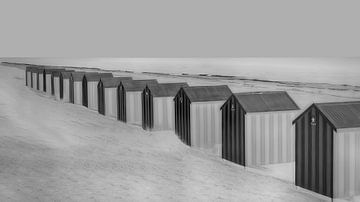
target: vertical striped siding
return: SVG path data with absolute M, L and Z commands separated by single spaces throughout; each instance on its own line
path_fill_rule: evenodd
M 36 73 L 32 73 L 33 86 L 34 87 L 32 88 L 36 90 L 37 88 L 37 74 Z
M 98 108 L 98 90 L 97 88 L 98 82 L 88 82 L 87 85 L 87 91 L 88 107 L 89 109 L 96 110 L 97 112 Z
M 70 102 L 70 85 L 69 81 L 70 83 L 69 79 L 63 79 L 63 101 L 66 102 Z
M 46 94 L 51 95 L 51 74 L 46 74 Z
M 289 112 L 257 113 L 248 113 L 245 117 L 245 121 L 246 125 L 245 130 L 245 139 L 246 143 L 245 147 L 246 163 L 247 166 L 255 166 L 269 164 L 292 162 L 294 159 L 294 141 L 295 132 L 291 122 L 296 112 Z
M 82 82 L 80 81 L 74 81 L 74 104 L 82 105 L 82 97 L 83 99 L 82 90 Z
M 127 123 L 129 123 L 138 125 L 142 125 L 142 108 L 141 92 L 126 92 L 126 117 Z
M 334 192 L 334 198 L 346 198 L 354 196 L 360 194 L 360 134 L 360 130 L 354 131 L 344 130 L 334 134 L 334 160 L 333 164 L 334 168 L 333 170 L 334 180 L 334 186 L 333 184 Z
M 199 148 L 211 153 L 221 156 L 222 145 L 221 143 L 222 139 L 221 134 L 221 116 L 220 107 L 225 102 L 221 101 L 220 102 L 198 103 L 192 103 L 190 107 L 191 115 L 191 146 Z
M 60 100 L 60 81 L 59 77 L 55 77 L 53 78 L 54 80 L 54 92 L 55 98 L 56 100 Z
M 27 86 L 30 87 L 31 87 L 31 73 L 29 70 L 27 73 Z
M 44 86 L 43 81 L 44 83 L 43 78 L 43 74 L 41 73 L 38 74 L 39 78 L 38 77 L 39 81 L 39 89 L 40 91 L 44 91 Z
M 104 92 L 105 110 L 105 115 L 108 116 L 112 117 L 117 118 L 117 88 L 104 88 Z
M 175 121 L 174 116 L 175 118 L 174 109 L 174 102 L 172 97 L 156 97 L 152 99 L 154 100 L 153 104 L 154 110 L 153 108 L 154 116 L 154 130 L 172 130 L 174 129 Z

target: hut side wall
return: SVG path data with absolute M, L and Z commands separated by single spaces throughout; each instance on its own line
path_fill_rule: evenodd
M 33 89 L 37 89 L 37 73 L 32 73 L 32 79 L 33 83 L 32 87 Z
M 105 101 L 104 88 L 102 83 L 101 80 L 98 84 L 97 88 L 98 92 L 98 112 L 103 115 L 105 115 Z
M 87 82 L 87 98 L 88 108 L 94 110 L 98 111 L 98 90 L 97 85 L 98 87 L 98 83 L 97 81 Z
M 82 86 L 82 105 L 88 107 L 88 89 L 87 85 L 88 83 L 85 76 L 83 77 Z
M 26 68 L 25 73 L 25 85 L 28 86 L 29 86 L 29 84 L 28 79 L 29 81 L 28 76 L 28 68 Z
M 191 127 L 190 123 L 191 119 L 190 114 L 190 101 L 182 89 L 181 89 L 175 97 L 174 99 L 175 113 L 175 132 L 182 141 L 183 142 L 188 145 L 191 146 L 191 134 L 190 127 Z
M 224 104 L 224 105 L 221 111 L 222 115 L 222 158 L 231 161 L 240 165 L 245 166 L 245 112 L 240 105 L 233 96 Z M 231 109 L 233 105 L 233 110 Z
M 39 84 L 39 89 L 40 91 L 44 91 L 44 77 L 42 73 L 40 73 L 38 74 Z
M 174 130 L 175 124 L 175 119 L 174 104 L 173 97 L 157 97 L 153 98 L 153 130 Z
M 104 95 L 105 111 L 105 115 L 110 117 L 117 118 L 117 111 L 118 113 L 117 106 L 117 88 L 104 88 Z
M 283 111 L 279 112 L 250 113 L 245 116 L 245 142 L 246 166 L 256 166 L 270 164 L 274 164 L 292 162 L 295 160 L 295 130 L 292 121 L 297 113 L 293 111 Z
M 345 129 L 334 133 L 334 160 L 333 164 L 334 178 L 334 182 L 333 186 L 334 192 L 334 198 L 350 198 L 357 195 L 360 195 L 360 132 L 360 128 L 352 130 Z
M 74 91 L 74 104 L 82 105 L 83 104 L 82 100 L 83 96 L 82 93 L 83 91 L 82 86 L 82 82 L 80 81 L 74 81 L 74 89 L 73 87 Z
M 127 121 L 126 116 L 126 93 L 123 87 L 121 86 L 122 87 L 118 87 L 118 120 L 125 122 Z
M 46 94 L 51 95 L 51 74 L 46 74 Z
M 333 197 L 333 128 L 316 108 L 317 107 L 312 106 L 296 121 L 295 130 L 296 142 L 295 147 L 295 184 L 301 187 L 315 192 L 329 197 Z M 311 124 L 311 118 L 314 117 L 316 125 Z
M 126 92 L 126 122 L 129 123 L 138 125 L 142 125 L 142 117 L 141 96 L 141 92 Z
M 53 78 L 54 84 L 53 82 L 54 88 L 54 92 L 55 98 L 56 100 L 60 100 L 60 79 L 59 77 L 55 77 Z
M 63 79 L 63 88 L 62 86 L 63 92 L 63 96 L 62 98 L 64 102 L 70 102 L 70 80 L 68 79 Z
M 215 154 L 221 157 L 222 150 L 221 115 L 220 108 L 224 103 L 224 101 L 217 101 L 215 102 L 201 102 L 191 103 L 190 107 L 191 127 L 191 146 L 204 150 L 210 153 Z
M 143 91 L 141 95 L 142 97 L 142 127 L 144 130 L 151 129 L 152 129 L 154 125 L 153 118 L 154 120 L 153 101 L 153 97 L 148 87 L 146 87 Z

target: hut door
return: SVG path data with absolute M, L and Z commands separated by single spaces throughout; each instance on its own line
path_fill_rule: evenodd
M 151 129 L 153 128 L 153 98 L 149 89 L 146 87 L 142 94 L 142 126 L 144 130 Z

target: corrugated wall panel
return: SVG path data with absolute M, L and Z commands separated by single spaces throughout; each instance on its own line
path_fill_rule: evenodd
M 93 110 L 98 111 L 98 87 L 97 89 L 98 82 L 87 82 L 87 90 L 88 108 Z
M 74 84 L 74 104 L 82 105 L 83 104 L 82 99 L 83 98 L 82 91 L 82 83 L 80 80 L 79 82 L 75 81 Z
M 191 146 L 196 147 L 219 156 L 222 156 L 222 152 L 221 119 L 221 115 L 220 108 L 224 101 L 217 102 L 211 102 L 191 103 L 190 109 L 191 115 Z
M 105 111 L 105 115 L 110 117 L 117 118 L 117 88 L 104 88 L 104 93 Z
M 174 102 L 172 97 L 155 97 L 157 98 L 153 98 L 153 105 L 154 123 L 153 130 L 172 130 L 174 129 L 175 121 Z
M 56 100 L 60 100 L 60 81 L 59 77 L 55 77 L 53 78 L 54 82 L 53 85 L 54 83 L 54 92 L 55 98 Z
M 33 89 L 37 89 L 37 74 L 36 73 L 32 73 L 33 87 L 32 85 Z
M 333 196 L 333 143 L 333 130 L 331 126 L 313 105 L 296 121 L 296 144 L 295 177 L 295 184 L 301 187 L 315 192 L 329 197 Z M 311 124 L 312 116 L 315 120 L 315 124 Z
M 51 95 L 52 94 L 51 91 L 51 74 L 46 74 L 46 94 Z
M 141 92 L 126 92 L 126 117 L 127 123 L 129 123 L 137 125 L 141 125 L 142 123 L 141 98 Z
M 261 165 L 283 163 L 295 161 L 294 153 L 295 129 L 291 122 L 297 112 L 291 111 L 284 111 L 282 112 L 260 113 L 248 113 L 245 117 L 245 122 L 246 126 L 245 131 L 246 151 L 245 149 L 246 159 L 246 166 L 256 166 Z
M 40 91 L 44 91 L 44 85 L 43 81 L 44 83 L 43 74 L 41 73 L 38 74 L 39 78 L 38 76 L 39 82 L 39 89 Z
M 334 133 L 334 160 L 333 164 L 334 170 L 334 198 L 350 198 L 360 194 L 360 133 L 360 129 L 355 130 L 344 130 Z
M 66 102 L 70 102 L 70 83 L 69 79 L 63 79 L 63 101 Z

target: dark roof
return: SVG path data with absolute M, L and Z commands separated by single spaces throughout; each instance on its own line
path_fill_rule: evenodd
M 146 86 L 146 85 L 151 84 L 156 84 L 157 82 L 157 80 L 153 79 L 149 80 L 130 80 L 122 81 L 121 84 L 127 92 L 128 91 L 143 91 Z
M 149 84 L 148 87 L 150 89 L 152 96 L 157 97 L 164 97 L 175 96 L 181 87 L 188 87 L 188 84 L 186 83 L 162 83 L 158 84 Z
M 232 93 L 228 86 L 226 85 L 220 85 L 218 86 L 199 86 L 183 87 L 183 89 L 186 94 L 192 103 L 193 102 L 198 102 L 215 101 L 219 101 L 228 99 L 228 98 Z
M 130 77 L 114 77 L 112 78 L 101 78 L 101 82 L 103 83 L 103 87 L 106 88 L 116 87 L 120 85 L 121 81 L 128 80 L 132 80 L 132 78 Z
M 64 70 L 62 71 L 53 71 L 52 74 L 54 77 L 60 77 L 60 74 L 66 72 L 74 72 L 74 70 Z
M 71 74 L 74 81 L 82 81 L 83 79 L 84 74 L 85 76 L 85 72 L 72 72 Z
M 86 80 L 89 82 L 90 81 L 100 81 L 101 78 L 108 78 L 113 77 L 112 73 L 103 73 L 91 72 L 89 73 L 85 73 Z
M 62 78 L 63 78 L 67 79 L 71 77 L 71 74 L 75 71 L 70 71 L 69 70 L 61 72 Z
M 326 103 L 316 103 L 314 104 L 323 114 L 332 124 L 336 129 L 345 128 L 353 128 L 360 127 L 360 101 L 356 101 L 358 102 L 348 102 Z
M 45 69 L 45 74 L 52 74 L 52 72 L 57 71 L 63 71 L 66 69 Z
M 289 96 L 287 92 L 283 91 L 265 91 L 263 92 L 255 92 L 239 93 L 235 93 L 234 95 L 235 97 L 246 112 L 250 113 L 253 112 L 263 112 L 278 111 L 299 110 L 299 108 L 292 98 Z

